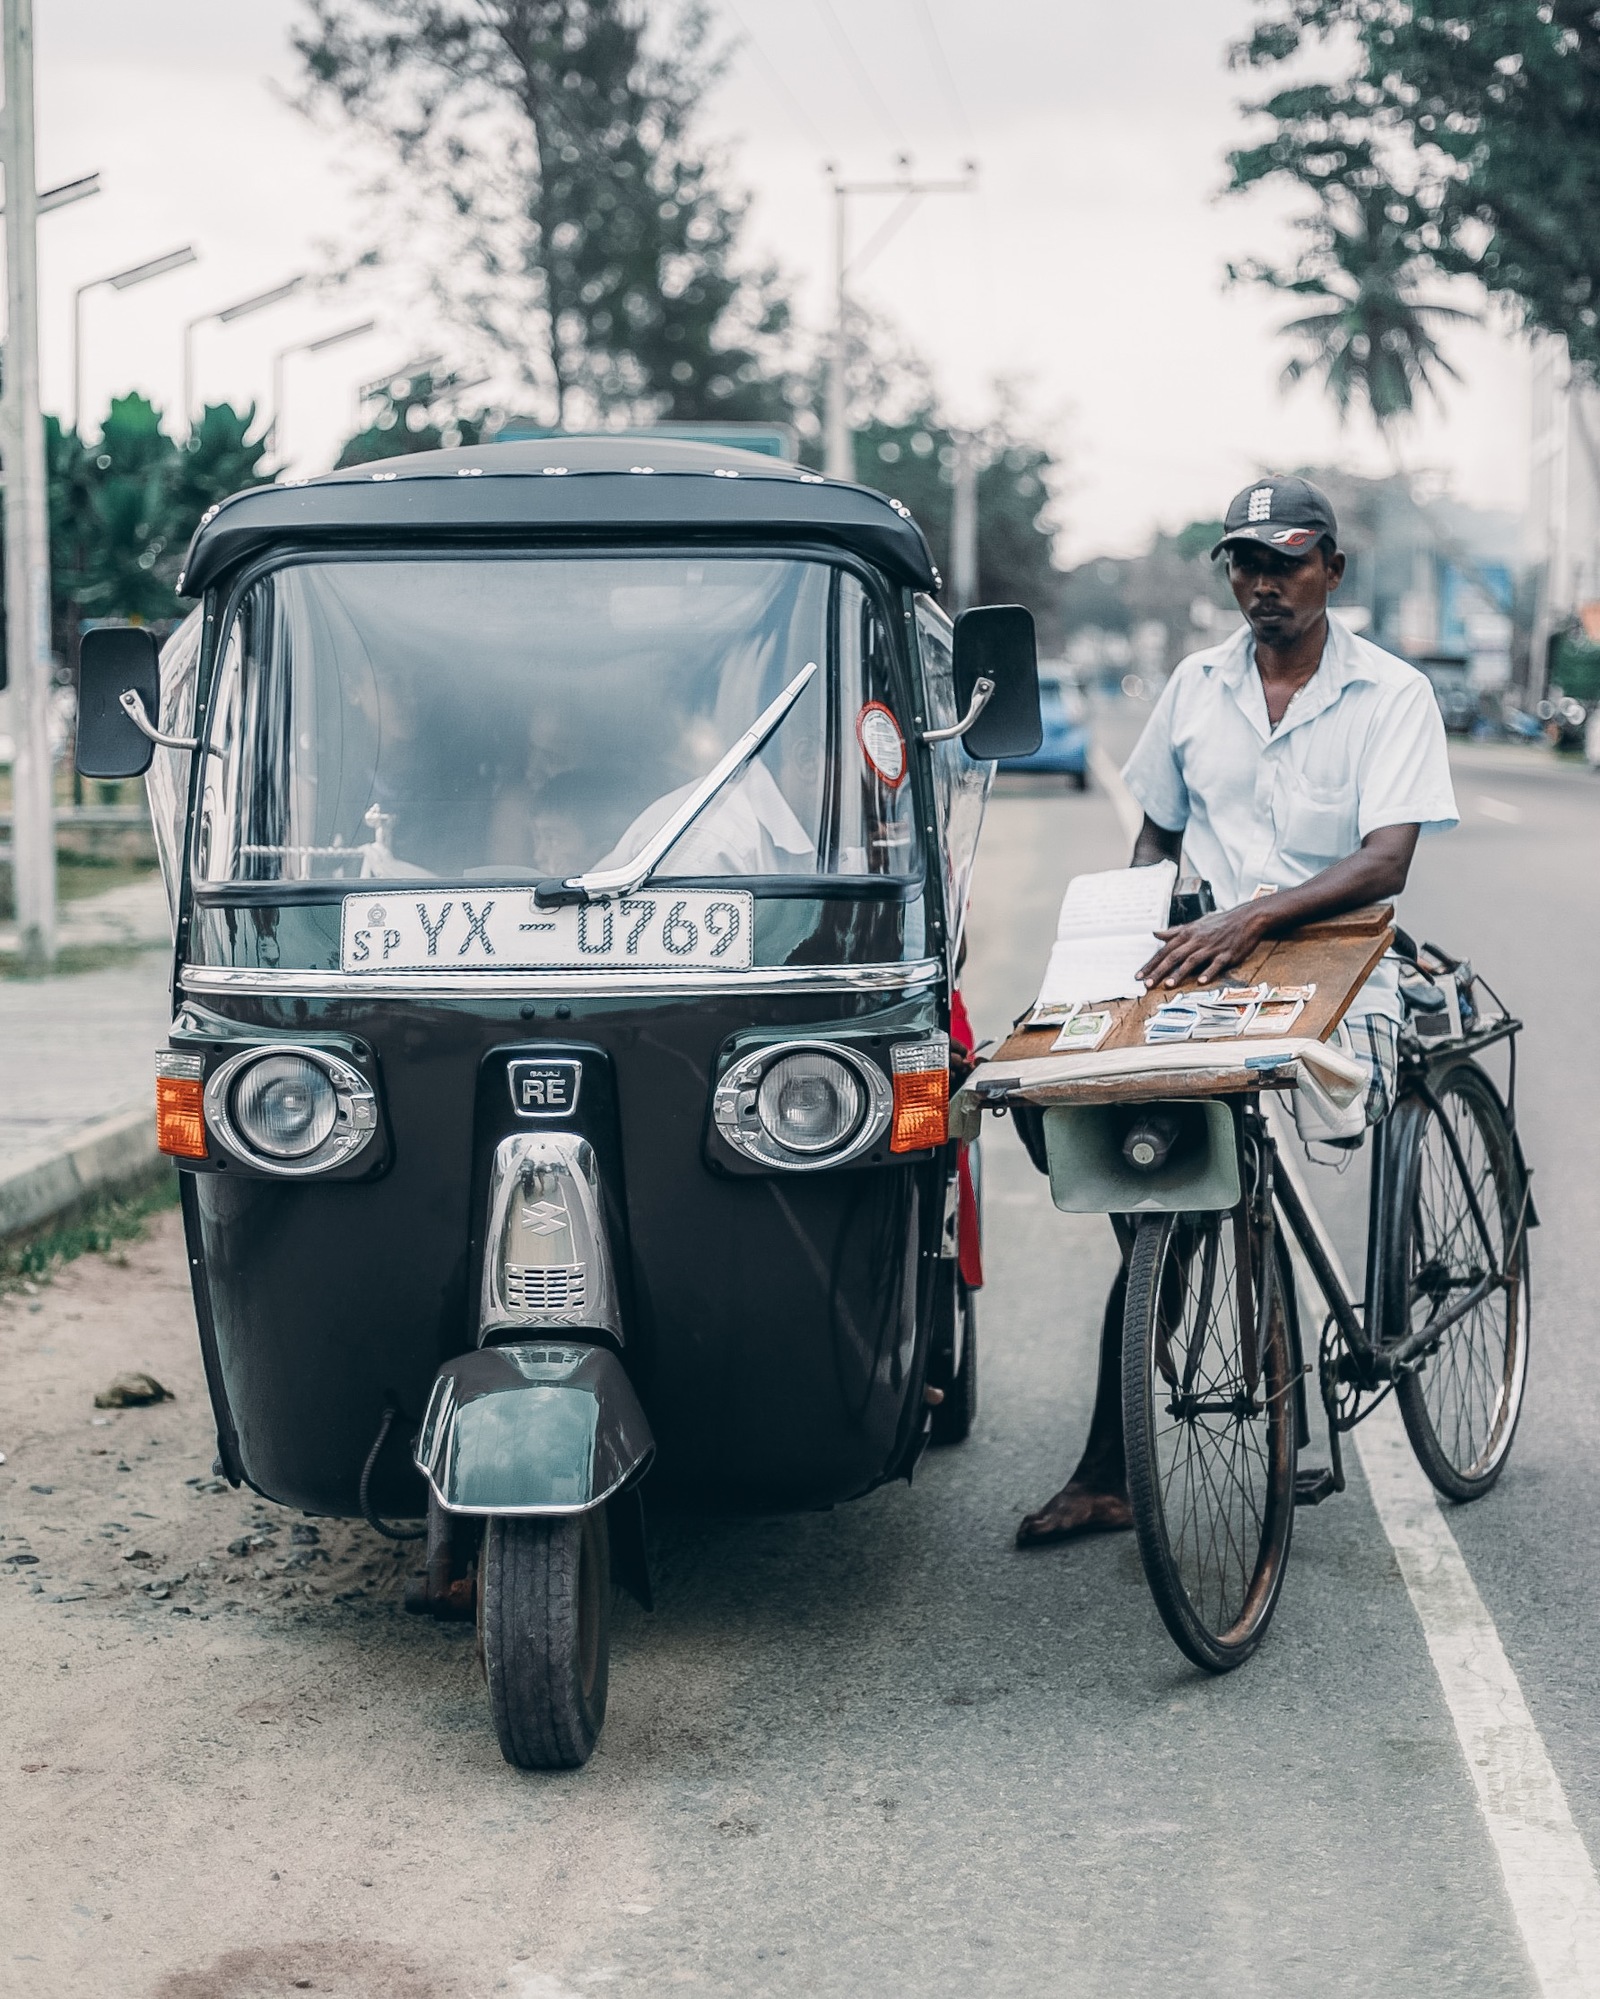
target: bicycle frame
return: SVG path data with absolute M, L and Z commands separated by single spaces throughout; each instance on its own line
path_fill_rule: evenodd
M 1521 1021 L 1505 1018 L 1435 1050 L 1417 1045 L 1403 1054 L 1397 1107 L 1406 1096 L 1417 1096 L 1434 1112 L 1460 1179 L 1471 1220 L 1484 1253 L 1485 1271 L 1447 1311 L 1412 1331 L 1404 1326 L 1405 1299 L 1389 1300 L 1385 1287 L 1400 1172 L 1400 1127 L 1392 1112 L 1374 1130 L 1375 1151 L 1369 1191 L 1365 1299 L 1351 1299 L 1329 1240 L 1285 1164 L 1266 1118 L 1257 1104 L 1240 1104 L 1241 1147 L 1247 1128 L 1258 1151 L 1260 1170 L 1239 1209 L 1240 1225 L 1254 1233 L 1261 1262 L 1273 1253 L 1274 1211 L 1279 1214 L 1305 1259 L 1343 1343 L 1357 1404 L 1348 1418 L 1337 1415 L 1325 1381 L 1322 1395 L 1329 1423 L 1331 1477 L 1315 1496 L 1345 1489 L 1339 1435 L 1367 1415 L 1391 1385 L 1496 1288 L 1515 1284 L 1523 1234 L 1535 1221 L 1528 1175 L 1515 1136 L 1515 1037 Z M 1522 1201 L 1501 1270 L 1487 1221 L 1470 1178 L 1460 1142 L 1435 1093 L 1432 1082 L 1440 1072 L 1503 1040 L 1511 1043 L 1512 1069 L 1506 1109 L 1522 1179 Z M 1257 1356 L 1261 1335 L 1254 1312 L 1243 1318 L 1254 1329 Z M 1249 1258 L 1240 1258 L 1241 1270 L 1248 1271 Z M 1360 1407 L 1363 1394 L 1375 1398 Z

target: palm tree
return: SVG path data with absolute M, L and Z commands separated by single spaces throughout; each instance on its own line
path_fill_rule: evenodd
M 1478 313 L 1416 296 L 1423 263 L 1409 237 L 1413 219 L 1390 188 L 1324 188 L 1321 212 L 1311 227 L 1317 240 L 1293 279 L 1273 279 L 1282 289 L 1319 302 L 1318 309 L 1284 324 L 1279 331 L 1304 349 L 1283 370 L 1286 385 L 1319 374 L 1344 421 L 1353 406 L 1364 402 L 1382 434 L 1413 413 L 1420 391 L 1438 395 L 1440 374 L 1459 379 L 1430 328 L 1441 322 L 1476 322 Z

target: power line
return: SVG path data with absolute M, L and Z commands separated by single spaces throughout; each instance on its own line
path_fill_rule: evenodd
M 958 89 L 954 75 L 943 48 L 929 0 L 913 0 L 913 6 L 929 50 L 931 62 L 968 145 L 976 145 L 974 131 Z
M 855 73 L 859 85 L 893 142 L 902 153 L 910 153 L 906 140 L 886 101 L 878 90 L 866 65 L 837 15 L 831 0 L 817 0 L 818 6 Z
M 778 67 L 732 0 L 724 0 L 724 5 L 766 74 L 775 91 L 802 130 L 807 133 L 821 152 L 829 150 L 815 122 L 790 88 Z

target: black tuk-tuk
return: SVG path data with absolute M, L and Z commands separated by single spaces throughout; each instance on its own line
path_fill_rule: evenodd
M 476 1617 L 504 1754 L 527 1768 L 586 1759 L 605 1713 L 610 1578 L 648 1599 L 639 1481 L 756 1509 L 824 1507 L 909 1473 L 931 1432 L 963 1433 L 976 1365 L 958 1252 L 965 1167 L 947 1133 L 952 977 L 992 760 L 1039 744 L 1032 620 L 1013 606 L 943 615 L 925 538 L 898 502 L 750 453 L 619 435 L 429 453 L 239 494 L 204 518 L 182 584 L 201 604 L 160 655 L 144 631 L 101 629 L 83 640 L 78 759 L 87 776 L 147 776 L 176 934 L 171 1041 L 156 1061 L 160 1145 L 179 1163 L 194 1294 L 224 1473 L 280 1503 L 429 1539 L 421 1608 Z

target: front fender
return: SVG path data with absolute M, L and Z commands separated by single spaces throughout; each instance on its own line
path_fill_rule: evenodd
M 603 1347 L 528 1341 L 481 1348 L 445 1363 L 436 1377 L 414 1450 L 415 1463 L 445 1511 L 458 1514 L 537 1515 L 578 1513 L 602 1503 L 647 1468 L 656 1448 L 651 1430 L 619 1359 Z

